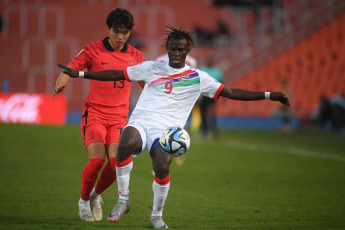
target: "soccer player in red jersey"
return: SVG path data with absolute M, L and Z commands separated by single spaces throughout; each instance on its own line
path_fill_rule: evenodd
M 90 221 L 97 221 L 102 219 L 102 210 L 101 205 L 102 201 L 100 194 L 112 184 L 116 180 L 115 163 L 120 133 L 127 123 L 128 118 L 130 89 L 131 83 L 125 80 L 109 82 L 104 82 L 92 80 L 89 95 L 84 104 L 81 125 L 81 132 L 84 144 L 88 153 L 89 160 L 82 173 L 81 192 L 81 196 L 79 202 L 79 213 L 81 220 Z M 88 71 L 117 70 L 124 70 L 129 66 L 135 65 L 144 61 L 142 53 L 127 43 L 129 37 L 134 23 L 133 17 L 131 13 L 124 9 L 117 8 L 109 13 L 106 21 L 108 28 L 109 36 L 102 40 L 97 41 L 86 46 L 68 65 L 77 70 L 82 70 L 86 67 Z M 69 76 L 60 72 L 55 88 L 52 93 L 52 98 L 63 90 L 69 80 Z M 108 158 L 108 162 L 102 170 L 106 155 Z M 95 187 L 94 186 L 100 171 L 101 175 Z

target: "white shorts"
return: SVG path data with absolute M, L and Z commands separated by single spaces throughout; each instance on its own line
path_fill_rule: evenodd
M 142 148 L 140 152 L 133 153 L 132 155 L 137 156 L 146 149 L 148 150 L 150 154 L 159 144 L 159 138 L 163 135 L 166 128 L 164 127 L 159 127 L 149 123 L 149 122 L 138 121 L 130 120 L 126 127 L 124 129 L 129 126 L 133 127 L 138 130 L 140 134 L 142 142 Z

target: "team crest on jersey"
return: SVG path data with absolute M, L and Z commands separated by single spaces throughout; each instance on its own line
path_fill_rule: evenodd
M 90 131 L 89 132 L 89 140 L 95 139 L 94 138 L 94 131 L 92 130 Z
M 127 67 L 133 66 L 133 62 L 129 61 L 127 63 Z

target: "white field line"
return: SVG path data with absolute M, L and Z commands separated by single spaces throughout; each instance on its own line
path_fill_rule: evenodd
M 317 152 L 305 149 L 299 148 L 290 147 L 288 148 L 281 148 L 273 146 L 266 146 L 249 143 L 247 143 L 240 141 L 234 140 L 230 140 L 227 145 L 235 148 L 255 151 L 262 150 L 262 151 L 279 152 L 283 152 L 289 154 L 315 158 L 331 160 L 345 162 L 345 156 L 327 153 Z

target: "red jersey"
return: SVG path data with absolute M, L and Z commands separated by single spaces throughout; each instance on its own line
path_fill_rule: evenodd
M 79 71 L 83 70 L 85 67 L 89 71 L 120 70 L 124 70 L 129 66 L 136 65 L 144 61 L 142 53 L 130 45 L 126 43 L 121 51 L 113 50 L 107 38 L 89 44 L 68 64 L 73 68 Z M 123 80 L 114 82 L 91 80 L 91 88 L 88 97 L 84 103 L 84 107 L 87 107 L 89 113 L 94 113 L 106 119 L 119 119 L 119 117 L 128 117 L 129 107 L 129 100 L 131 84 L 129 81 Z

